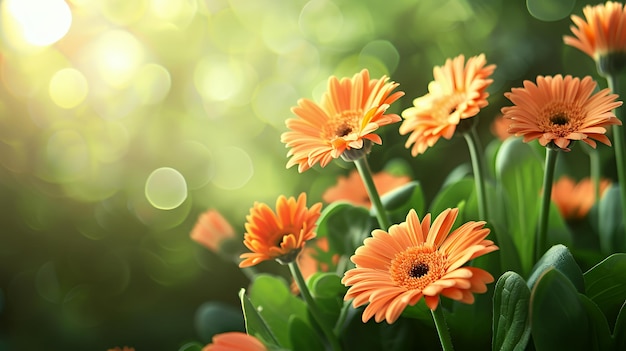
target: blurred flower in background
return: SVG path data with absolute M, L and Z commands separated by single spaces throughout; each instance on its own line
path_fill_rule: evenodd
M 557 206 L 564 219 L 571 220 L 579 220 L 584 218 L 589 212 L 592 207 L 597 201 L 595 192 L 594 183 L 591 178 L 584 178 L 577 182 L 569 176 L 562 176 L 555 183 L 553 187 L 552 199 Z M 611 180 L 603 179 L 599 183 L 600 198 L 611 184 Z

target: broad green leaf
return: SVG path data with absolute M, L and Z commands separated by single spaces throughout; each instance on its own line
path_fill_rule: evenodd
M 415 181 L 412 181 L 382 196 L 381 199 L 383 206 L 387 211 L 392 223 L 399 223 L 405 221 L 407 215 L 410 209 L 414 209 L 418 214 L 422 215 L 425 207 L 425 201 L 423 192 L 419 182 Z M 376 210 L 373 206 L 370 211 L 371 216 L 376 216 Z
M 570 247 L 573 243 L 573 237 L 572 233 L 568 227 L 561 214 L 557 206 L 551 202 L 549 210 L 549 218 L 548 225 L 547 236 L 546 240 L 548 245 L 552 245 L 561 244 Z
M 474 220 L 478 219 L 478 213 L 477 202 L 475 194 L 475 181 L 471 178 L 464 178 L 441 189 L 434 198 L 429 209 L 433 219 L 447 208 L 459 208 L 459 216 L 457 219 L 457 223 L 465 222 L 465 219 L 470 220 Z
M 241 310 L 230 305 L 219 301 L 210 301 L 202 304 L 196 311 L 194 321 L 194 325 L 201 342 L 209 342 L 215 334 L 233 331 L 245 331 L 244 319 Z
M 605 315 L 610 325 L 613 325 L 620 309 L 626 299 L 626 253 L 618 253 L 610 256 L 583 274 L 586 287 L 586 296 L 599 306 Z
M 309 320 L 306 304 L 300 299 L 293 295 L 287 284 L 283 279 L 266 274 L 259 274 L 252 283 L 248 292 L 250 300 L 256 308 L 258 312 L 277 339 L 280 346 L 291 349 L 292 347 L 290 339 L 289 324 L 289 317 L 294 314 L 307 323 Z
M 201 351 L 204 346 L 204 345 L 201 344 L 197 342 L 189 342 L 179 347 L 178 351 Z
M 606 255 L 625 249 L 624 240 L 624 226 L 622 216 L 620 194 L 620 190 L 618 185 L 611 185 L 605 192 L 598 204 L 598 209 L 597 214 L 599 217 L 597 221 L 601 252 Z
M 531 333 L 536 351 L 569 350 L 591 350 L 594 342 L 591 332 L 592 328 L 589 324 L 586 308 L 580 300 L 576 288 L 566 276 L 555 268 L 549 268 L 542 274 L 534 285 L 531 294 L 530 307 L 531 315 Z
M 616 321 L 613 335 L 614 343 L 614 350 L 626 350 L 626 300 L 621 308 Z
M 543 169 L 542 160 L 529 145 L 524 143 L 520 138 L 509 138 L 503 142 L 496 156 L 496 178 L 498 186 L 499 201 L 496 205 L 502 208 L 506 208 L 506 226 L 519 253 L 523 276 L 530 270 L 534 261 L 534 244 L 538 218 L 538 213 L 543 177 Z
M 587 314 L 589 319 L 590 333 L 592 337 L 592 346 L 591 350 L 597 351 L 610 350 L 612 346 L 612 338 L 610 329 L 605 316 L 595 303 L 586 296 L 582 294 L 579 294 L 579 299 L 587 311 Z
M 307 323 L 295 315 L 290 315 L 288 323 L 289 323 L 290 337 L 293 350 L 314 351 L 324 350 L 325 348 L 320 335 Z
M 401 316 L 420 320 L 426 323 L 433 323 L 432 315 L 431 311 L 427 306 L 424 299 L 422 298 L 413 306 L 407 306 L 402 313 Z
M 246 290 L 241 288 L 239 295 L 242 305 L 242 309 L 245 320 L 245 325 L 247 333 L 257 338 L 267 344 L 279 345 L 278 340 L 256 308 L 252 303 L 246 294 Z
M 531 333 L 529 312 L 530 296 L 530 291 L 522 277 L 515 272 L 508 271 L 504 273 L 498 280 L 495 287 L 493 303 L 493 333 L 492 350 L 512 350 L 521 351 L 525 350 Z
M 341 278 L 335 273 L 326 273 L 318 272 L 313 275 L 309 280 L 308 284 L 312 294 L 315 297 L 333 297 L 346 295 L 345 294 L 348 288 L 341 283 Z
M 317 235 L 320 237 L 327 237 L 331 250 L 345 256 L 350 256 L 354 253 L 355 249 L 363 244 L 363 240 L 370 235 L 376 223 L 374 218 L 370 216 L 369 211 L 362 207 L 356 207 L 351 204 L 342 202 L 335 202 L 324 209 L 318 221 Z
M 552 269 L 556 269 L 569 279 L 576 288 L 578 292 L 584 293 L 585 289 L 585 283 L 582 272 L 579 267 L 574 258 L 567 247 L 563 245 L 555 245 L 547 251 L 535 265 L 530 276 L 527 281 L 528 287 L 532 289 L 539 277 L 546 271 Z

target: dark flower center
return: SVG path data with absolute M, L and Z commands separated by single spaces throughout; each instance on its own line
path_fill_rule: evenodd
M 558 125 L 564 125 L 568 123 L 569 122 L 569 118 L 565 115 L 561 114 L 558 114 L 551 117 L 550 116 L 550 120 L 553 124 Z
M 410 270 L 409 273 L 410 277 L 415 278 L 419 278 L 427 274 L 429 270 L 429 266 L 423 262 L 419 262 L 419 263 L 413 265 Z
M 345 136 L 352 132 L 352 128 L 345 124 L 344 124 L 338 128 L 336 132 L 337 135 L 341 137 Z

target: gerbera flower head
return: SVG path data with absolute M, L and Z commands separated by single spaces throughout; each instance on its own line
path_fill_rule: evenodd
M 492 241 L 486 239 L 490 229 L 484 228 L 485 222 L 468 222 L 449 233 L 458 215 L 458 208 L 445 210 L 431 223 L 431 217 L 428 213 L 421 222 L 415 211 L 411 210 L 408 214 L 405 222 L 391 226 L 388 233 L 382 230 L 374 230 L 370 238 L 365 239 L 363 246 L 359 247 L 351 258 L 356 267 L 346 272 L 342 280 L 343 285 L 350 286 L 344 298 L 346 300 L 353 299 L 354 308 L 369 303 L 363 312 L 362 319 L 365 323 L 374 316 L 376 323 L 385 320 L 389 323 L 395 322 L 408 305 L 414 305 L 423 297 L 428 307 L 433 311 L 438 307 L 440 295 L 469 304 L 474 302 L 473 293 L 484 293 L 487 289 L 486 284 L 494 281 L 493 275 L 479 268 L 461 266 L 470 260 L 498 249 Z
M 266 351 L 268 350 L 264 344 L 256 338 L 243 332 L 227 332 L 225 333 L 217 334 L 212 338 L 212 342 L 204 347 L 201 351 Z
M 336 185 L 329 188 L 323 193 L 322 198 L 326 203 L 331 203 L 337 201 L 346 201 L 356 206 L 371 207 L 371 201 L 368 194 L 362 179 L 357 171 L 353 170 L 348 176 L 339 176 Z M 411 178 L 407 176 L 396 176 L 388 172 L 383 171 L 377 173 L 372 176 L 374 184 L 379 194 L 383 195 L 411 181 Z
M 434 80 L 428 84 L 428 94 L 414 99 L 412 107 L 408 108 L 402 112 L 403 121 L 399 130 L 401 135 L 410 134 L 405 144 L 406 149 L 412 146 L 411 151 L 413 156 L 424 153 L 428 147 L 432 147 L 441 137 L 451 140 L 461 120 L 476 116 L 480 109 L 488 105 L 487 99 L 489 95 L 486 90 L 493 80 L 489 78 L 495 69 L 495 65 L 487 65 L 485 55 L 481 54 L 468 59 L 466 64 L 464 55 L 460 55 L 453 59 L 447 59 L 443 66 L 436 66 L 433 70 Z
M 570 16 L 574 24 L 570 28 L 574 36 L 563 36 L 564 43 L 580 50 L 587 54 L 596 61 L 600 73 L 604 75 L 608 73 L 619 73 L 626 63 L 626 9 L 622 3 L 608 1 L 604 4 L 599 4 L 594 6 L 588 5 L 583 8 L 584 19 L 576 15 Z
M 382 139 L 375 132 L 381 127 L 402 120 L 397 114 L 387 114 L 386 111 L 392 103 L 405 94 L 401 91 L 391 92 L 399 85 L 385 76 L 379 79 L 370 79 L 369 71 L 365 69 L 352 77 L 339 79 L 332 75 L 328 81 L 328 90 L 323 94 L 321 103 L 318 104 L 308 99 L 300 99 L 292 111 L 297 117 L 286 120 L 288 131 L 282 134 L 281 141 L 289 147 L 287 169 L 298 164 L 298 171 L 302 173 L 318 163 L 324 168 L 330 161 L 341 156 L 346 156 L 348 161 L 365 155 L 373 143 L 382 144 Z
M 595 148 L 596 140 L 610 146 L 610 142 L 606 134 L 606 127 L 610 125 L 622 125 L 621 121 L 616 118 L 612 110 L 621 105 L 622 101 L 615 101 L 618 96 L 610 93 L 610 89 L 605 89 L 593 94 L 597 84 L 591 77 L 587 76 L 582 79 L 559 75 L 555 76 L 538 76 L 536 84 L 528 80 L 524 81 L 524 88 L 514 88 L 504 95 L 515 105 L 500 109 L 504 116 L 512 120 L 508 133 L 523 137 L 525 142 L 537 139 L 542 146 L 555 146 L 568 152 L 570 141 L 581 140 Z
M 193 240 L 203 245 L 213 252 L 219 252 L 221 244 L 225 241 L 235 237 L 235 232 L 233 228 L 225 218 L 217 210 L 210 209 L 200 215 L 190 235 Z
M 322 204 L 318 202 L 308 209 L 306 205 L 306 193 L 301 193 L 297 200 L 293 197 L 288 198 L 281 196 L 276 200 L 276 213 L 266 204 L 256 202 L 250 211 L 245 225 L 244 244 L 251 252 L 244 253 L 239 256 L 245 259 L 239 263 L 239 267 L 249 267 L 266 260 L 275 259 L 282 264 L 286 264 L 295 260 L 307 241 L 315 238 L 316 221 L 320 217 Z
M 551 198 L 558 208 L 562 216 L 567 220 L 579 220 L 584 218 L 588 213 L 596 201 L 595 190 L 593 181 L 588 177 L 582 179 L 578 182 L 567 176 L 563 176 L 553 185 Z M 611 184 L 611 181 L 607 179 L 601 179 L 599 185 L 599 194 L 601 197 Z

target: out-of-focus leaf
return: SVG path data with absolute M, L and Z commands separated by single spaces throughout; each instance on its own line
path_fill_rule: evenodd
M 592 328 L 589 324 L 586 308 L 580 300 L 577 290 L 568 277 L 555 268 L 549 268 L 543 272 L 534 285 L 531 292 L 530 308 L 531 314 L 532 337 L 536 351 L 569 350 L 591 350 L 594 343 L 594 338 L 591 332 Z
M 535 265 L 530 276 L 527 281 L 528 287 L 532 289 L 536 282 L 544 272 L 553 268 L 559 271 L 571 281 L 576 288 L 578 292 L 584 293 L 585 289 L 585 283 L 582 272 L 568 248 L 563 245 L 555 245 L 547 251 Z
M 412 181 L 382 196 L 381 199 L 383 206 L 387 211 L 392 223 L 399 223 L 405 221 L 407 215 L 410 209 L 414 209 L 419 215 L 422 215 L 425 207 L 425 201 L 423 192 L 419 182 L 415 181 Z M 376 216 L 376 210 L 373 206 L 370 211 L 371 216 Z
M 429 210 L 433 218 L 433 219 L 447 208 L 459 208 L 459 216 L 457 219 L 457 224 L 467 218 L 475 221 L 478 217 L 477 203 L 475 193 L 475 183 L 473 179 L 469 178 L 464 178 L 441 189 L 432 202 Z
M 426 323 L 432 323 L 432 315 L 431 311 L 427 306 L 424 299 L 422 298 L 413 306 L 407 306 L 402 313 L 402 316 L 420 320 Z
M 313 275 L 309 280 L 308 284 L 310 284 L 309 287 L 314 297 L 333 297 L 346 294 L 347 287 L 342 284 L 341 279 L 336 273 L 324 273 L 318 272 Z
M 328 238 L 331 250 L 345 256 L 351 256 L 357 248 L 363 244 L 363 240 L 369 236 L 375 224 L 374 218 L 370 216 L 369 211 L 362 207 L 356 207 L 351 204 L 342 202 L 336 202 L 325 208 L 318 220 L 317 236 Z
M 216 334 L 233 331 L 238 331 L 245 332 L 245 327 L 244 320 L 241 309 L 237 309 L 232 306 L 222 302 L 216 301 L 211 301 L 202 304 L 196 311 L 195 316 L 195 326 L 196 332 L 202 342 L 210 342 L 211 338 Z
M 201 344 L 197 342 L 191 342 L 183 345 L 177 350 L 180 351 L 201 351 L 204 345 Z
M 586 288 L 586 296 L 590 298 L 602 311 L 606 317 L 610 325 L 614 324 L 620 309 L 626 299 L 626 253 L 618 253 L 610 256 L 583 274 Z
M 605 316 L 596 304 L 583 294 L 579 294 L 579 298 L 586 310 L 589 319 L 590 333 L 592 337 L 592 347 L 590 350 L 600 351 L 607 350 L 611 350 L 613 342 L 610 329 Z
M 498 205 L 501 208 L 506 208 L 506 223 L 508 231 L 518 251 L 522 268 L 522 276 L 530 271 L 533 263 L 535 236 L 537 225 L 538 209 L 543 178 L 543 172 L 542 161 L 529 145 L 524 143 L 520 138 L 508 138 L 502 144 L 497 153 L 495 166 L 497 184 L 501 187 L 496 190 L 500 193 Z
M 493 303 L 493 325 L 492 350 L 512 350 L 521 351 L 525 349 L 529 339 L 531 330 L 530 325 L 529 307 L 530 303 L 530 291 L 522 277 L 515 272 L 508 271 L 504 273 L 498 280 L 495 287 Z
M 289 323 L 290 337 L 293 350 L 312 351 L 317 351 L 325 349 L 324 345 L 320 336 L 311 325 L 305 322 L 296 315 L 290 315 L 288 323 Z
M 619 185 L 611 185 L 605 192 L 597 205 L 598 211 L 593 213 L 598 215 L 598 219 L 592 223 L 598 223 L 598 230 L 601 252 L 606 255 L 626 249 L 624 233 L 624 225 L 622 217 L 621 202 L 621 198 Z

